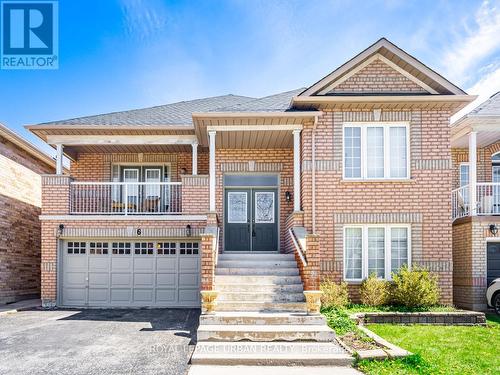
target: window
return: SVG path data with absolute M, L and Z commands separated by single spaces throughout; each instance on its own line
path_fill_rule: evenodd
M 136 255 L 153 255 L 154 251 L 154 246 L 153 242 L 142 242 L 140 243 L 136 243 L 134 244 L 135 252 Z
M 344 126 L 344 141 L 343 154 L 344 178 L 349 179 L 405 179 L 409 178 L 409 161 L 408 128 L 407 124 L 350 124 Z
M 98 242 L 90 242 L 89 247 L 89 253 L 93 255 L 107 255 L 108 253 L 108 243 Z
M 116 242 L 112 243 L 112 254 L 117 255 L 129 255 L 131 252 L 131 243 L 127 242 Z
M 158 243 L 157 246 L 157 254 L 160 255 L 175 255 L 176 253 L 176 243 L 174 242 L 165 242 L 163 243 Z
M 85 254 L 86 252 L 86 243 L 84 242 L 68 242 L 67 245 L 67 253 L 70 254 Z
M 469 167 L 468 163 L 461 163 L 459 169 L 459 178 L 460 188 L 469 184 Z
M 180 254 L 183 255 L 197 255 L 199 250 L 199 244 L 197 243 L 185 242 L 181 242 L 180 245 Z
M 344 279 L 352 281 L 359 281 L 374 273 L 380 278 L 391 279 L 391 272 L 396 272 L 404 265 L 410 265 L 410 226 L 405 224 L 396 224 L 392 225 L 364 225 L 346 226 L 344 230 Z

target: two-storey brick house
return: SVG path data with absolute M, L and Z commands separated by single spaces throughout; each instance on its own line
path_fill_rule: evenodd
M 234 278 L 244 267 L 231 257 L 238 253 L 253 254 L 245 275 L 283 275 L 285 285 L 297 266 L 305 290 L 318 290 L 321 276 L 348 281 L 355 297 L 358 284 L 371 272 L 387 278 L 403 264 L 420 264 L 439 276 L 442 303 L 452 303 L 452 235 L 450 194 L 452 178 L 449 117 L 474 98 L 383 38 L 310 87 L 260 98 L 229 95 L 169 104 L 162 106 L 28 126 L 33 133 L 57 148 L 59 162 L 64 154 L 71 159 L 71 176 L 62 176 L 60 161 L 57 174 L 43 177 L 42 295 L 45 305 L 78 306 L 199 306 L 199 290 L 222 290 L 219 276 L 226 275 L 225 283 L 246 283 L 260 289 L 254 278 Z M 273 266 L 261 261 L 265 254 L 294 253 L 293 263 L 289 257 L 273 272 Z M 243 309 L 263 307 L 251 303 L 252 294 L 239 291 Z M 290 309 L 299 308 L 304 296 L 280 300 Z M 220 308 L 238 308 L 233 295 L 221 298 Z

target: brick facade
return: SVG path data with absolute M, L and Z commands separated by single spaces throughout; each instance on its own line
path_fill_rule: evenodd
M 38 296 L 40 292 L 40 223 L 39 219 L 41 203 L 41 174 L 52 173 L 54 168 L 41 161 L 5 138 L 0 137 L 0 204 L 1 208 L 0 213 L 0 304 Z
M 480 217 L 468 217 L 457 220 L 453 223 L 453 249 L 454 271 L 453 277 L 454 291 L 454 303 L 459 307 L 476 310 L 482 310 L 486 309 L 487 269 L 486 251 L 488 239 L 494 237 L 489 230 L 489 224 L 495 224 L 500 227 L 500 218 L 493 216 L 482 216 Z M 477 147 L 477 182 L 492 182 L 492 167 L 491 156 L 500 151 L 500 141 L 485 147 Z M 459 167 L 461 163 L 468 163 L 468 148 L 452 148 L 453 177 L 453 189 L 458 188 L 460 184 Z

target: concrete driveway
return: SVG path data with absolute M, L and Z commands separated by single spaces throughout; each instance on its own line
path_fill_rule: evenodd
M 141 374 L 164 374 L 181 375 L 187 372 L 189 358 L 194 349 L 196 333 L 200 311 L 195 309 L 143 309 L 67 310 L 45 311 L 38 309 L 0 316 L 0 374 Z

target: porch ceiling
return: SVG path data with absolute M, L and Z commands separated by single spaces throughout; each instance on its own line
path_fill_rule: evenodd
M 452 125 L 451 134 L 451 147 L 464 148 L 468 147 L 468 134 L 474 131 L 477 132 L 476 139 L 478 147 L 484 147 L 500 141 L 500 116 L 473 116 L 469 117 L 464 117 Z
M 75 145 L 73 146 L 67 146 L 64 148 L 64 152 L 73 159 L 76 159 L 80 153 L 132 153 L 179 153 L 184 152 L 191 153 L 193 148 L 189 145 Z M 199 148 L 198 152 L 206 151 L 206 148 Z

